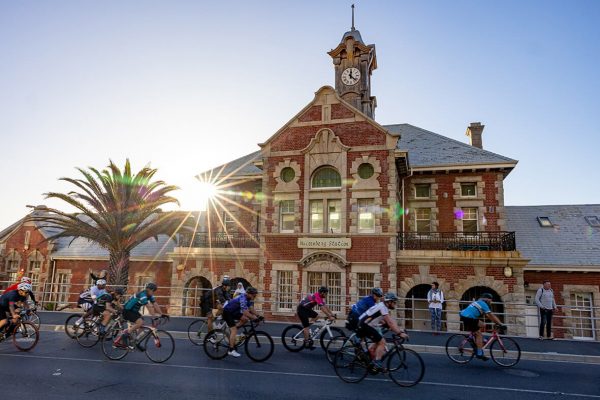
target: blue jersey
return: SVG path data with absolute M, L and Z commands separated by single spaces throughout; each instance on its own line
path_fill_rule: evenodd
M 246 294 L 242 294 L 237 297 L 229 301 L 225 307 L 224 306 L 224 311 L 237 315 L 241 314 L 248 309 L 253 306 L 253 301 L 247 299 Z
M 352 312 L 358 315 L 359 316 L 361 315 L 369 309 L 376 304 L 376 303 L 375 299 L 371 296 L 365 296 L 352 306 Z
M 484 315 L 491 312 L 491 310 L 488 305 L 484 300 L 479 300 L 470 304 L 470 305 L 460 312 L 460 316 L 473 319 L 478 319 Z
M 155 304 L 155 297 L 147 294 L 146 290 L 143 290 L 130 298 L 127 302 L 124 307 L 125 310 L 131 310 L 129 311 L 139 312 L 140 308 L 146 305 L 150 302 Z

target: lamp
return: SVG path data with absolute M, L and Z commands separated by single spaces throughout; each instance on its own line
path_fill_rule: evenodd
M 512 277 L 513 273 L 512 267 L 508 266 L 504 267 L 504 276 L 508 278 Z
M 185 269 L 185 265 L 183 264 L 178 264 L 176 267 L 177 271 L 183 271 Z

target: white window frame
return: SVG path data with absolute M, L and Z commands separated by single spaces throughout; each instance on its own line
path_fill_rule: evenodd
M 64 304 L 68 302 L 70 296 L 71 278 L 71 274 L 68 272 L 64 272 L 60 271 L 56 273 L 56 278 L 54 283 L 56 300 L 56 304 Z
M 294 292 L 294 271 L 288 270 L 278 270 L 277 273 L 277 310 L 281 312 L 292 311 L 294 308 L 295 303 Z
M 332 312 L 340 312 L 344 306 L 343 296 L 342 292 L 343 288 L 343 284 L 342 279 L 343 277 L 341 272 L 331 272 L 309 271 L 307 274 L 307 279 L 306 283 L 307 293 L 310 294 L 318 291 L 319 287 L 324 286 L 329 289 L 326 300 L 326 304 Z M 340 285 L 334 285 L 333 282 L 338 282 Z
M 571 328 L 573 335 L 573 339 L 586 340 L 595 340 L 595 333 L 594 308 L 593 293 L 589 292 L 571 292 L 570 296 L 571 308 Z M 589 318 L 590 326 L 589 328 L 582 323 L 583 318 L 580 315 L 584 313 L 589 313 Z M 587 297 L 587 301 L 589 302 L 589 306 L 581 305 L 577 299 Z M 591 336 L 578 335 L 575 333 L 582 333 L 591 329 Z M 575 316 L 577 312 L 579 315 Z
M 465 207 L 461 209 L 463 213 L 462 222 L 463 227 L 462 228 L 462 233 L 466 235 L 470 235 L 475 233 L 479 231 L 479 212 L 478 208 L 474 207 Z M 474 221 L 476 222 L 475 231 L 465 231 L 465 221 Z M 466 218 L 467 214 L 466 210 L 474 210 L 475 214 L 475 218 L 470 218 L 468 219 Z
M 327 224 L 326 231 L 330 233 L 341 233 L 342 228 L 341 201 L 340 199 L 327 199 Z M 337 203 L 337 220 L 338 226 L 336 229 L 332 228 L 332 214 L 335 214 L 331 210 L 330 204 Z
M 425 183 L 417 183 L 419 184 L 415 184 L 415 198 L 422 199 L 427 199 L 431 197 L 431 184 Z M 419 196 L 418 189 L 420 187 L 427 187 L 427 196 Z
M 477 187 L 477 183 L 475 182 L 465 182 L 460 184 L 461 192 L 461 197 L 466 198 L 473 198 L 477 197 L 477 191 L 478 193 Z M 468 194 L 464 194 L 464 188 L 468 186 L 472 186 L 474 190 L 474 194 L 470 195 Z
M 294 233 L 295 217 L 295 200 L 283 200 L 279 202 L 280 220 L 280 233 Z M 292 219 L 292 225 L 291 229 L 284 229 L 284 222 L 287 216 L 289 219 L 290 215 Z
M 357 275 L 357 287 L 358 299 L 362 298 L 371 294 L 371 290 L 375 287 L 375 273 L 363 272 L 358 272 Z
M 323 199 L 317 200 L 309 200 L 309 229 L 310 233 L 324 233 L 326 228 L 325 224 Z M 319 216 L 320 214 L 321 228 L 315 228 L 313 222 L 318 219 L 313 218 L 313 216 Z M 313 212 L 313 205 L 317 205 L 316 209 L 320 207 L 320 212 Z
M 375 202 L 373 198 L 363 198 L 361 199 L 357 199 L 357 231 L 360 233 L 375 233 L 375 214 L 374 210 L 375 206 Z M 363 228 L 361 222 L 363 220 L 362 216 L 370 215 L 371 226 Z
M 427 207 L 423 208 L 419 208 L 415 209 L 414 216 L 415 214 L 415 232 L 420 236 L 430 236 L 431 232 L 432 223 L 431 222 L 431 208 L 425 208 Z M 419 230 L 419 223 L 424 221 L 427 221 L 429 228 L 428 230 Z M 419 214 L 420 212 L 424 212 L 427 211 L 428 213 L 428 217 L 427 219 L 423 218 L 419 218 Z

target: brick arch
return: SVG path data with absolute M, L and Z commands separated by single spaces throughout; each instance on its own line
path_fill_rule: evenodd
M 488 287 L 493 290 L 499 295 L 503 302 L 509 300 L 510 295 L 507 284 L 490 276 L 468 276 L 464 279 L 461 279 L 455 284 L 453 289 L 449 294 L 449 298 L 460 300 L 463 294 L 464 293 L 471 288 L 477 286 L 483 286 Z
M 349 264 L 344 258 L 337 254 L 332 252 L 324 251 L 319 252 L 314 252 L 309 254 L 299 261 L 299 265 L 303 267 L 308 267 L 312 264 L 319 261 L 325 261 L 336 265 L 340 268 L 346 268 Z
M 406 278 L 398 284 L 398 292 L 397 294 L 400 299 L 406 297 L 410 290 L 417 286 L 422 284 L 426 284 L 431 285 L 432 282 L 436 281 L 439 283 L 439 287 L 444 293 L 447 299 L 446 293 L 450 291 L 450 284 L 446 282 L 444 278 L 438 278 L 437 275 L 430 275 L 427 268 L 426 273 L 416 274 L 412 275 L 410 278 Z

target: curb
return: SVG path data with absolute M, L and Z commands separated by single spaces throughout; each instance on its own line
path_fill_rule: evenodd
M 523 351 L 521 357 L 522 360 L 544 361 L 551 362 L 571 362 L 591 364 L 595 364 L 600 365 L 600 356 L 579 355 L 551 352 L 527 352 Z M 420 353 L 429 354 L 445 355 L 445 347 L 441 346 L 406 344 L 405 346 Z M 42 324 L 40 330 L 41 331 L 54 332 L 64 332 L 64 325 L 58 325 Z M 188 336 L 187 332 L 179 331 L 169 331 L 175 339 L 183 339 L 187 340 Z M 274 343 L 280 343 L 281 341 L 279 337 L 273 337 Z

